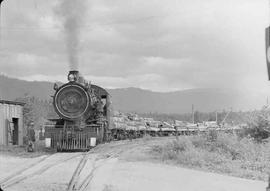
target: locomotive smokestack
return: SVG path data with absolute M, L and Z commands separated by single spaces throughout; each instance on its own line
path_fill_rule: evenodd
M 87 83 L 86 82 L 82 75 L 78 72 L 80 71 L 74 70 L 70 70 L 72 71 L 69 71 L 68 77 L 68 81 L 71 82 L 85 83 L 83 84 Z
M 79 66 L 79 54 L 80 38 L 80 34 L 84 16 L 86 11 L 86 1 L 82 0 L 59 0 L 59 6 L 56 10 L 56 15 L 60 16 L 60 18 L 63 22 L 64 32 L 66 40 L 67 51 L 69 63 L 69 66 L 70 70 L 78 70 Z
M 74 81 L 78 81 L 79 77 L 80 76 L 79 71 L 75 70 L 70 70 L 72 71 L 69 71 L 68 77 L 68 81 L 73 82 Z

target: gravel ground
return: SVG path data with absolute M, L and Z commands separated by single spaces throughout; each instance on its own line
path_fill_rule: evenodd
M 100 145 L 91 151 L 87 156 L 87 161 L 83 169 L 78 178 L 76 185 L 78 189 L 82 183 L 85 183 L 87 190 L 102 191 L 133 191 L 137 190 L 146 191 L 177 191 L 181 190 L 190 191 L 254 191 L 265 190 L 267 184 L 265 182 L 248 180 L 244 179 L 231 177 L 213 173 L 209 173 L 162 164 L 155 162 L 150 162 L 145 153 L 149 148 L 147 140 L 136 140 L 134 141 L 121 141 Z M 0 152 L 0 182 L 5 178 L 12 175 L 14 180 L 11 185 L 3 190 L 6 191 L 30 191 L 34 190 L 45 191 L 59 191 L 66 190 L 73 173 L 82 157 L 82 153 L 58 153 L 51 155 L 45 155 L 32 158 L 19 157 L 8 155 Z M 26 166 L 30 169 L 21 173 L 17 173 Z M 152 142 L 159 141 L 164 141 L 167 139 L 153 139 Z
M 97 170 L 90 186 L 88 190 L 102 191 L 108 188 L 112 191 L 169 191 L 177 191 L 181 190 L 190 191 L 252 191 L 266 190 L 266 183 L 259 181 L 255 181 L 221 175 L 213 173 L 209 173 L 193 170 L 182 168 L 159 164 L 155 164 L 146 162 L 126 162 L 115 159 L 107 163 Z

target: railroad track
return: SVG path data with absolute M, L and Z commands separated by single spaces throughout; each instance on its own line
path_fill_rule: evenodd
M 97 155 L 93 156 L 92 161 L 92 167 L 89 173 L 87 173 L 85 177 L 80 176 L 83 170 L 88 170 L 90 169 L 85 169 L 85 167 L 89 159 L 90 154 L 94 152 L 95 151 L 88 151 L 79 162 L 76 168 L 68 185 L 67 191 L 86 191 L 93 177 L 96 170 L 101 167 L 109 160 L 116 157 L 119 153 L 119 152 L 112 151 L 114 152 L 106 152 L 102 154 L 104 155 Z M 98 164 L 97 166 L 97 162 L 100 162 L 99 166 Z M 81 178 L 81 182 L 80 180 Z
M 39 175 L 45 172 L 51 168 L 58 165 L 68 161 L 81 155 L 83 155 L 81 153 L 76 155 L 71 156 L 57 160 L 51 163 L 46 164 L 45 162 L 47 161 L 54 156 L 56 156 L 58 153 L 51 155 L 43 158 L 23 168 L 5 178 L 0 181 L 1 188 L 4 190 L 5 189 L 13 186 L 19 183 L 36 175 Z M 40 168 L 38 168 L 35 170 L 33 170 L 39 165 L 40 165 Z M 43 164 L 44 162 L 44 166 Z
M 81 160 L 79 162 L 76 168 L 68 185 L 67 191 L 70 191 L 77 190 L 76 188 L 77 186 L 80 174 L 85 166 L 88 160 L 89 154 L 91 152 L 86 152 L 88 153 L 85 153 Z
M 86 190 L 90 183 L 93 177 L 96 170 L 101 167 L 109 160 L 118 156 L 123 150 L 115 150 L 115 146 L 116 147 L 127 144 L 125 143 L 118 143 L 110 148 L 109 150 L 104 150 L 100 154 L 98 148 L 95 148 L 85 153 L 78 153 L 72 156 L 68 155 L 64 158 L 60 157 L 61 155 L 63 153 L 57 153 L 52 155 L 46 156 L 30 164 L 0 180 L 0 187 L 4 190 L 10 187 L 12 187 L 20 183 L 37 175 L 41 175 L 48 170 L 56 166 L 64 163 L 68 161 L 77 157 L 81 156 L 78 163 L 76 168 L 72 175 L 67 188 L 67 191 L 82 191 Z M 89 168 L 85 168 L 87 163 Z M 92 163 L 88 163 L 90 159 Z M 84 171 L 83 176 L 82 171 Z
M 43 161 L 50 157 L 51 156 L 48 156 L 44 157 L 41 159 L 23 168 L 8 176 L 0 180 L 0 185 L 3 185 L 4 184 L 16 176 L 20 175 L 21 174 L 26 171 L 26 170 L 34 167 Z

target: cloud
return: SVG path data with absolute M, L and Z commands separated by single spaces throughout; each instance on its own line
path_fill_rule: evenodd
M 239 88 L 258 92 L 258 86 L 266 92 L 268 88 L 264 50 L 264 29 L 268 24 L 268 3 L 263 1 L 243 0 L 236 1 L 230 0 L 210 0 L 170 1 L 152 0 L 147 1 L 141 0 L 132 1 L 120 0 L 95 0 L 87 3 L 89 8 L 81 25 L 81 45 L 78 51 L 81 72 L 94 83 L 107 87 L 140 87 L 158 91 L 168 91 L 191 88 L 216 87 L 228 87 Z M 1 70 L 8 75 L 30 80 L 44 80 L 55 81 L 55 79 L 66 79 L 68 56 L 65 51 L 65 37 L 61 30 L 61 23 L 54 13 L 57 1 L 35 1 L 25 0 L 23 4 L 18 0 L 4 2 L 3 11 L 3 25 L 0 64 Z
M 34 75 L 30 75 L 19 77 L 19 79 L 29 81 L 42 81 L 57 82 L 65 82 L 67 77 L 63 75 L 55 75 L 51 76 L 40 74 L 36 74 Z
M 173 91 L 177 90 L 172 86 L 168 85 L 166 79 L 164 79 L 164 77 L 157 74 L 144 74 L 142 75 L 137 75 L 126 77 L 120 77 L 100 76 L 96 76 L 88 75 L 84 76 L 84 78 L 94 84 L 111 89 L 122 87 L 122 88 L 135 87 L 141 88 L 144 89 L 151 89 L 151 90 L 160 92 Z M 28 75 L 20 77 L 18 78 L 20 79 L 28 81 L 42 81 L 59 82 L 66 83 L 67 81 L 67 76 L 61 75 L 50 75 L 36 74 L 34 75 Z M 166 86 L 166 88 L 163 87 Z

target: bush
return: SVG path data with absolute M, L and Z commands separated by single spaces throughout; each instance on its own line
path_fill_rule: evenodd
M 207 140 L 208 142 L 212 142 L 216 141 L 218 136 L 218 132 L 214 130 L 211 130 L 207 132 Z
M 143 141 L 147 141 L 152 140 L 152 136 L 151 136 L 147 134 L 146 133 L 143 137 Z
M 188 137 L 179 137 L 179 140 L 171 141 L 163 145 L 156 145 L 151 149 L 156 155 L 157 157 L 166 162 L 172 162 L 184 166 L 209 170 L 212 171 L 235 175 L 241 177 L 256 179 L 266 179 L 270 171 L 270 142 L 262 143 L 258 143 L 250 138 L 239 138 L 237 135 L 229 133 L 218 133 L 214 134 L 209 132 L 208 134 Z
M 205 148 L 207 145 L 207 137 L 202 135 L 198 136 L 196 136 L 190 137 L 190 139 L 192 143 L 195 147 Z

